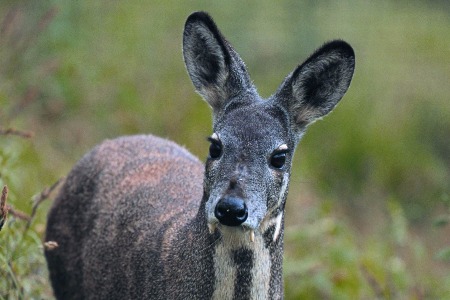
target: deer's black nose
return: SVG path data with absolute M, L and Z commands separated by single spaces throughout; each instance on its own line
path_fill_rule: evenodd
M 220 199 L 215 208 L 215 215 L 221 224 L 228 226 L 237 226 L 242 224 L 247 219 L 248 215 L 248 210 L 246 205 L 243 199 L 235 197 L 227 197 Z

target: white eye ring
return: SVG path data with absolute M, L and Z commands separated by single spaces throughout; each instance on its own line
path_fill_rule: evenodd
M 216 134 L 218 133 L 213 133 L 210 138 L 218 141 L 220 140 L 218 135 Z
M 289 150 L 288 149 L 288 148 L 287 144 L 283 144 L 281 145 L 276 149 L 279 151 Z

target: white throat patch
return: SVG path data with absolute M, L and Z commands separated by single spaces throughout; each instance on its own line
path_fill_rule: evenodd
M 215 279 L 215 284 L 213 296 L 214 300 L 232 299 L 234 295 L 236 282 L 238 265 L 233 261 L 233 251 L 244 248 L 252 250 L 253 258 L 253 265 L 250 273 L 251 277 L 250 299 L 268 299 L 269 294 L 271 261 L 269 249 L 265 248 L 263 236 L 259 232 L 256 234 L 253 243 L 249 238 L 249 233 L 239 228 L 231 228 L 221 227 L 223 237 L 222 241 L 216 244 L 214 257 Z

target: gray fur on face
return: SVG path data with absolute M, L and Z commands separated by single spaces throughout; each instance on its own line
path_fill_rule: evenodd
M 285 127 L 286 120 L 277 120 L 274 116 L 278 114 L 281 119 L 285 116 L 264 100 L 260 100 L 251 105 L 239 107 L 231 110 L 214 124 L 214 131 L 218 136 L 223 146 L 223 154 L 219 160 L 209 160 L 206 165 L 206 178 L 213 178 L 209 187 L 211 191 L 206 207 L 208 220 L 213 223 L 218 223 L 214 216 L 214 209 L 217 202 L 227 194 L 239 193 L 246 201 L 250 214 L 243 226 L 256 231 L 269 209 L 278 204 L 280 192 L 283 185 L 284 174 L 289 173 L 293 151 L 295 147 L 293 141 L 289 140 L 289 128 Z M 292 149 L 288 148 L 286 165 L 280 171 L 270 166 L 270 157 L 281 145 L 291 145 Z M 231 185 L 233 181 L 237 182 Z

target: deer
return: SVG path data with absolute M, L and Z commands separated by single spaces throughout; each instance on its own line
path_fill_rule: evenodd
M 283 249 L 285 210 L 294 151 L 309 125 L 331 112 L 349 88 L 355 68 L 355 55 L 351 46 L 342 40 L 335 40 L 325 43 L 283 80 L 273 95 L 265 99 L 259 95 L 240 56 L 222 34 L 207 12 L 194 12 L 186 20 L 183 35 L 183 56 L 187 71 L 196 90 L 212 109 L 212 134 L 208 137 L 209 151 L 205 164 L 183 147 L 169 140 L 151 135 L 126 136 L 104 141 L 82 157 L 69 173 L 49 212 L 45 238 L 48 247 L 44 249 L 54 294 L 57 299 L 283 299 Z

